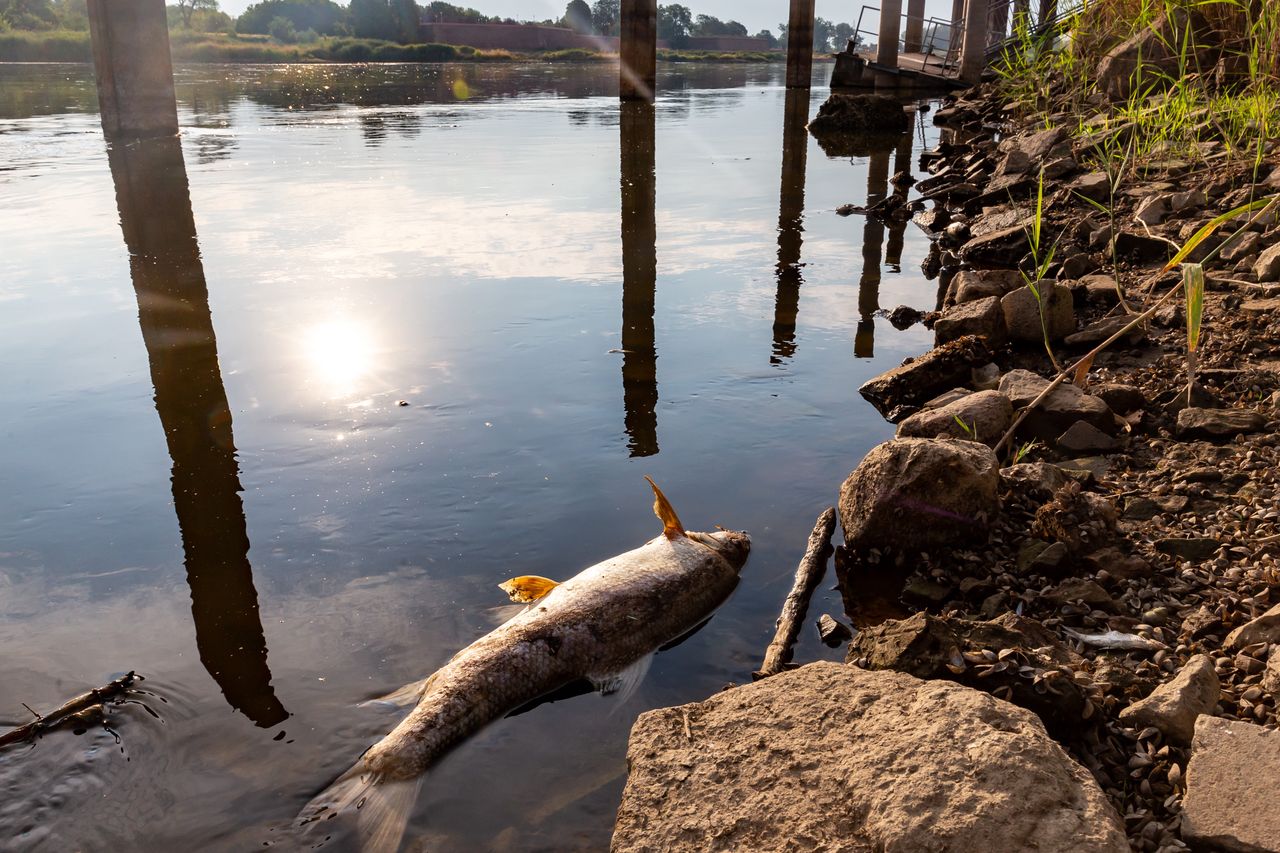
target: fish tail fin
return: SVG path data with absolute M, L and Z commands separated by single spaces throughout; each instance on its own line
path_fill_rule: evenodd
M 522 603 L 529 603 L 539 600 L 547 595 L 560 584 L 557 582 L 544 577 L 528 575 L 511 578 L 500 584 L 499 588 L 506 592 L 513 602 Z
M 347 829 L 354 827 L 356 841 L 352 846 L 364 853 L 394 853 L 398 851 L 423 780 L 422 775 L 410 780 L 392 780 L 381 778 L 365 769 L 362 762 L 358 762 L 308 803 L 300 815 L 298 823 L 307 833 L 324 832 L 330 834 L 330 820 Z
M 684 527 L 671 504 L 651 477 L 645 476 L 654 493 L 655 499 L 653 507 L 656 516 L 662 521 L 664 526 L 663 533 L 670 541 L 686 535 Z

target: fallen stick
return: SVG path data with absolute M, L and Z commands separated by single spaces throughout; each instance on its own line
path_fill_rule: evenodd
M 47 715 L 41 715 L 24 705 L 37 717 L 33 721 L 0 735 L 0 747 L 31 738 L 58 725 L 66 719 L 87 709 L 101 704 L 127 691 L 140 677 L 131 671 L 125 675 L 110 682 L 103 687 L 95 688 L 68 701 Z
M 825 573 L 827 562 L 833 550 L 831 542 L 835 524 L 835 509 L 829 506 L 819 517 L 809 537 L 807 547 L 796 571 L 794 584 L 784 603 L 781 613 L 776 623 L 775 635 L 766 650 L 764 661 L 760 669 L 752 674 L 753 680 L 759 680 L 779 672 L 791 660 L 792 648 L 807 610 L 813 592 Z

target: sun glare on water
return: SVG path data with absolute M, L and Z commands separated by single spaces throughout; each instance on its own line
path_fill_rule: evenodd
M 339 319 L 321 323 L 310 328 L 303 336 L 303 349 L 309 372 L 310 384 L 330 399 L 350 396 L 365 391 L 375 369 L 377 352 L 374 336 L 366 326 L 351 320 Z

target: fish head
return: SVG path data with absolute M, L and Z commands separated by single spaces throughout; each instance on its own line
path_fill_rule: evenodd
M 686 535 L 717 552 L 736 570 L 741 570 L 748 558 L 751 546 L 749 535 L 744 531 L 735 531 L 720 529 L 713 533 L 696 533 L 690 532 Z

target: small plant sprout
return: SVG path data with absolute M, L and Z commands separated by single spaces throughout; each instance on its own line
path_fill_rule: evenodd
M 970 440 L 974 441 L 978 440 L 976 429 L 976 419 L 973 425 L 968 424 L 958 415 L 954 415 L 953 418 L 963 431 L 969 436 Z
M 1044 192 L 1044 172 L 1041 168 L 1038 180 L 1036 204 L 1030 228 L 1026 232 L 1031 256 L 1032 274 L 1020 268 L 1020 274 L 1037 304 L 1045 350 L 1055 371 L 1062 370 L 1053 352 L 1050 340 L 1046 315 L 1045 296 L 1039 287 L 1052 263 L 1057 246 L 1056 241 L 1046 252 L 1043 248 Z M 1053 291 L 1050 287 L 1049 297 L 1053 296 Z
M 1204 303 L 1205 277 L 1203 266 L 1197 263 L 1183 263 L 1182 268 L 1182 281 L 1186 303 L 1185 307 L 1187 334 L 1187 400 L 1190 401 L 1195 379 Z

